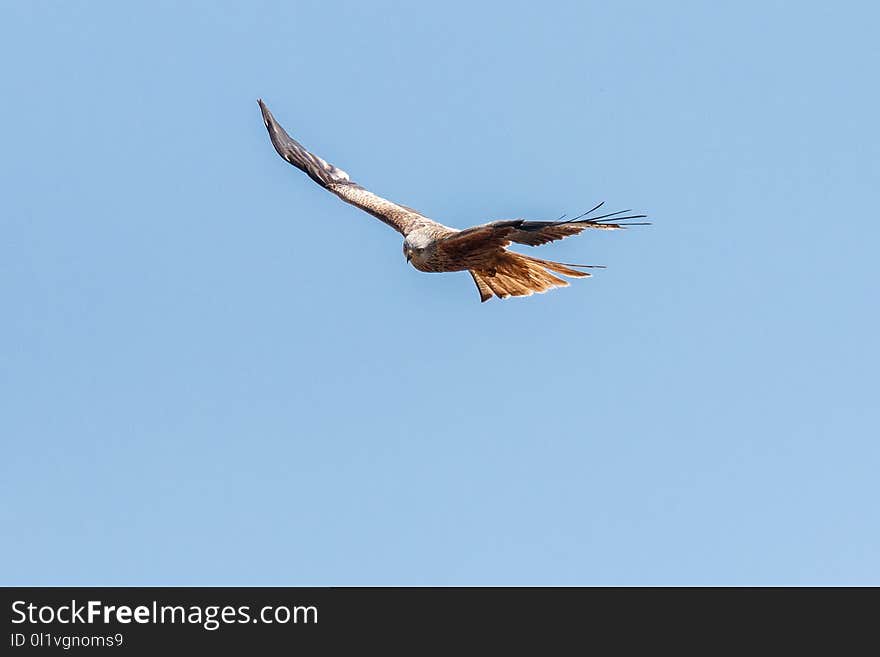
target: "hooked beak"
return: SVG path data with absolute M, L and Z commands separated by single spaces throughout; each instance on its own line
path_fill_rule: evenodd
M 411 253 L 407 253 L 406 256 L 406 260 L 409 264 L 412 258 L 412 254 Z

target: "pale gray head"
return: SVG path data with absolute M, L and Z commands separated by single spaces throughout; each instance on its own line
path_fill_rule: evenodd
M 417 229 L 406 236 L 403 245 L 403 253 L 409 263 L 414 256 L 419 256 L 433 244 L 434 239 L 430 232 L 421 229 Z

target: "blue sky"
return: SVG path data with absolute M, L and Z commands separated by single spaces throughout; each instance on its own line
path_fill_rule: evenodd
M 877 10 L 873 3 L 718 3 L 6 2 L 0 10 L 0 58 L 5 102 L 0 103 L 0 295 L 4 310 L 0 331 L 0 476 L 3 584 L 211 585 L 464 584 L 880 584 L 878 345 L 876 193 L 880 176 Z M 545 295 L 481 304 L 467 274 L 425 275 L 405 265 L 399 234 L 323 191 L 275 155 L 260 119 L 256 98 L 263 97 L 290 133 L 364 185 L 458 228 L 498 218 L 550 219 L 600 202 L 649 213 L 655 226 L 618 233 L 588 234 L 543 248 L 544 257 L 609 265 L 593 278 Z

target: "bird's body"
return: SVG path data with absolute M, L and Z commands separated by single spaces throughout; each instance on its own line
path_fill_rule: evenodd
M 428 225 L 418 228 L 404 238 L 404 254 L 415 269 L 428 273 L 437 273 L 457 271 L 462 271 L 468 268 L 465 262 L 452 262 L 444 256 L 440 247 L 441 241 L 459 232 L 459 230 L 439 225 Z
M 496 221 L 461 230 L 442 225 L 417 211 L 385 199 L 367 190 L 351 180 L 347 173 L 311 153 L 289 136 L 277 122 L 261 99 L 259 105 L 273 145 L 282 158 L 303 171 L 317 183 L 347 202 L 371 214 L 404 235 L 404 256 L 417 270 L 431 273 L 469 271 L 478 289 L 482 302 L 492 297 L 526 296 L 569 284 L 551 272 L 571 277 L 586 277 L 591 275 L 579 269 L 591 266 L 572 265 L 544 260 L 509 251 L 507 247 L 512 243 L 536 246 L 579 233 L 586 228 L 619 229 L 633 224 L 619 223 L 624 220 L 638 218 L 645 215 L 620 216 L 624 211 L 587 219 L 583 218 L 599 208 L 600 204 L 584 215 L 568 221 L 529 221 L 522 219 Z

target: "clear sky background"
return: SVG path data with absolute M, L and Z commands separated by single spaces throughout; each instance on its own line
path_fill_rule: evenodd
M 2 584 L 213 585 L 476 584 L 880 584 L 878 239 L 880 14 L 873 3 L 435 2 L 19 2 L 3 2 L 0 11 L 0 301 L 0 513 Z M 364 185 L 454 227 L 503 218 L 553 219 L 597 204 L 648 212 L 656 225 L 626 232 L 587 234 L 541 249 L 541 255 L 610 267 L 561 291 L 481 305 L 468 274 L 426 275 L 406 266 L 398 233 L 326 193 L 275 154 L 260 118 L 256 98 L 263 97 L 288 132 Z

